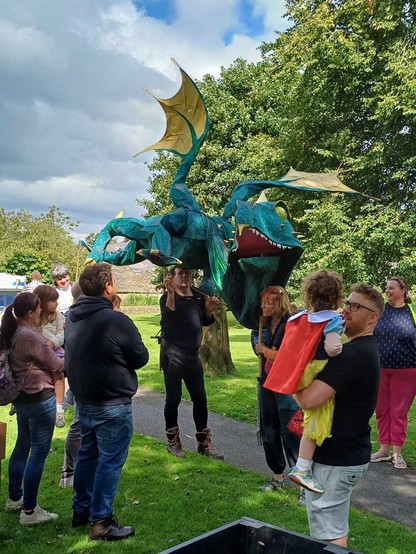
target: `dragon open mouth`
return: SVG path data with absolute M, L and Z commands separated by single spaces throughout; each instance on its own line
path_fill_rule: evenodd
M 236 246 L 234 246 L 231 252 L 231 256 L 238 258 L 244 258 L 260 256 L 280 256 L 284 250 L 290 250 L 290 247 L 282 245 L 271 240 L 255 228 L 252 228 L 247 225 L 238 225 L 236 230 L 235 241 Z

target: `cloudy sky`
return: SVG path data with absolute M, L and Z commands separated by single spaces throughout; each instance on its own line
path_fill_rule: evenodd
M 143 89 L 165 98 L 175 94 L 179 85 L 178 73 L 170 58 L 175 58 L 191 77 L 200 78 L 207 73 L 218 76 L 221 66 L 228 67 L 238 56 L 254 62 L 260 58 L 257 48 L 263 40 L 273 40 L 276 30 L 285 30 L 290 25 L 284 18 L 284 0 L 81 0 L 0 0 L 0 114 L 2 131 L 0 135 L 0 207 L 8 211 L 25 209 L 36 215 L 47 212 L 51 205 L 57 206 L 75 221 L 81 221 L 75 238 L 82 238 L 91 232 L 97 232 L 123 208 L 127 217 L 142 217 L 142 211 L 135 201 L 147 195 L 149 171 L 144 162 L 151 160 L 151 152 L 134 159 L 131 155 L 156 141 L 163 135 L 165 122 L 161 108 Z

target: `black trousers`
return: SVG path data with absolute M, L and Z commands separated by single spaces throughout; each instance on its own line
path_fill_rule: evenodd
M 262 386 L 263 380 L 259 386 L 260 417 L 261 433 L 264 450 L 267 463 L 272 472 L 279 475 L 283 472 L 286 466 L 285 455 L 290 468 L 294 466 L 297 460 L 302 429 L 300 424 L 302 419 L 301 411 L 291 395 L 287 395 L 276 393 Z
M 166 430 L 178 426 L 178 407 L 181 401 L 182 395 L 182 381 L 184 382 L 193 403 L 193 417 L 197 432 L 204 430 L 207 426 L 208 415 L 207 400 L 204 383 L 202 364 L 199 357 L 199 349 L 194 349 L 186 350 L 168 343 L 162 343 L 161 360 L 161 367 L 164 373 L 166 396 L 164 412 Z

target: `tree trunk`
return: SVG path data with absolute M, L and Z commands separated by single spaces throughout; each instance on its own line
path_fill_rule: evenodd
M 228 324 L 227 320 L 226 307 L 221 303 L 215 313 L 215 323 L 209 326 L 204 328 L 204 335 L 200 350 L 200 356 L 206 374 L 212 376 L 231 373 L 235 371 L 235 367 L 232 360 L 229 343 Z

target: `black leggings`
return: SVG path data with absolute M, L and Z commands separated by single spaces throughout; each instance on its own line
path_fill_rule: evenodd
M 166 398 L 164 411 L 166 430 L 178 426 L 178 407 L 181 401 L 182 393 L 182 380 L 183 380 L 193 403 L 193 416 L 197 432 L 204 430 L 207 426 L 208 415 L 207 400 L 204 383 L 202 363 L 201 363 L 197 349 L 189 350 L 185 350 L 174 345 L 162 345 L 161 362 L 161 366 L 164 372 L 164 377 L 166 393 Z
M 300 425 L 301 415 L 301 411 L 291 395 L 287 395 L 276 393 L 260 385 L 259 393 L 261 434 L 267 464 L 273 473 L 278 475 L 283 473 L 286 466 L 285 456 L 290 467 L 294 466 L 297 460 L 302 429 Z

